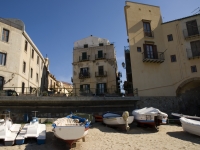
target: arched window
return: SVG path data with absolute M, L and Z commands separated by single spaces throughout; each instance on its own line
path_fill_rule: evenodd
M 0 76 L 0 90 L 3 90 L 4 81 L 4 77 Z

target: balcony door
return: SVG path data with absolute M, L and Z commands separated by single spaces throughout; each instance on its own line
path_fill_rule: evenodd
M 190 41 L 191 49 L 193 57 L 198 56 L 200 56 L 200 40 L 191 42 Z
M 199 34 L 198 28 L 196 20 L 194 20 L 192 21 L 186 22 L 187 29 L 188 33 L 188 36 L 196 35 Z
M 88 67 L 86 68 L 80 68 L 80 73 L 84 76 L 88 76 L 89 67 L 88 69 Z
M 145 58 L 154 59 L 158 59 L 157 46 L 155 45 L 148 44 L 144 44 L 144 56 Z
M 98 69 L 99 75 L 104 75 L 104 67 L 103 66 L 99 66 Z
M 3 90 L 4 81 L 4 77 L 0 76 L 0 90 Z

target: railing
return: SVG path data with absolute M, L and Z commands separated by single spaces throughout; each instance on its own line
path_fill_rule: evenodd
M 81 56 L 79 57 L 79 61 L 88 61 L 90 59 L 90 55 L 89 55 L 85 58 Z
M 95 56 L 96 61 L 97 60 L 100 59 L 106 59 L 106 53 L 105 53 L 101 56 L 100 57 L 97 53 Z
M 90 78 L 90 73 L 88 72 L 82 72 L 84 73 L 79 73 L 79 79 L 88 78 Z
M 107 72 L 105 71 L 103 72 L 95 72 L 95 77 L 103 77 L 107 76 Z
M 151 31 L 144 30 L 144 36 L 147 37 L 154 37 L 154 33 L 155 32 Z
M 197 49 L 186 49 L 187 53 L 187 55 L 188 59 L 193 58 L 199 58 L 200 56 L 200 48 L 195 48 Z
M 148 54 L 143 52 L 142 54 L 143 56 L 143 62 L 149 62 L 160 63 L 164 62 L 165 58 L 164 56 L 164 52 L 161 52 L 153 53 L 153 55 Z
M 200 36 L 200 26 L 198 26 L 196 27 L 190 28 L 190 30 L 186 29 L 183 30 L 183 34 L 185 38 L 193 37 L 198 36 Z
M 130 51 L 130 47 L 128 46 L 124 46 L 124 50 L 125 52 L 128 51 L 129 52 Z

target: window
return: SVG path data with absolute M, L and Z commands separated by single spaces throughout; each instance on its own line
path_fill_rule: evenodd
M 23 50 L 27 51 L 28 43 L 25 39 L 25 49 Z
M 23 71 L 25 74 L 26 68 L 26 62 L 23 62 Z
M 84 48 L 88 48 L 88 44 L 84 44 Z
M 83 52 L 82 55 L 82 60 L 86 60 L 87 58 L 87 52 Z
M 150 22 L 143 22 L 144 34 L 144 36 L 151 37 L 153 37 L 151 30 Z
M 137 52 L 141 52 L 141 47 L 137 47 Z
M 100 83 L 96 84 L 96 92 L 97 96 L 99 94 L 105 94 L 103 93 L 107 92 L 107 90 L 106 83 Z
M 90 84 L 82 84 L 84 85 L 80 85 L 80 91 L 85 93 L 89 93 L 90 91 Z
M 99 75 L 104 75 L 104 70 L 103 66 L 99 66 L 98 69 Z
M 1 53 L 0 51 L 0 65 L 5 66 L 6 64 L 6 54 L 5 53 Z
M 103 43 L 99 43 L 99 46 L 103 46 L 104 44 Z
M 9 30 L 5 29 L 3 29 L 2 37 L 2 41 L 7 42 L 8 42 L 9 38 Z
M 188 37 L 189 36 L 195 35 L 200 33 L 199 32 L 196 20 L 191 21 L 187 22 L 186 23 L 188 33 Z
M 37 56 L 37 63 L 39 66 L 39 56 Z
M 148 44 L 144 44 L 144 56 L 145 58 L 154 59 L 158 59 L 157 46 L 155 45 Z
M 32 48 L 32 60 L 34 57 L 34 50 Z
M 0 90 L 3 90 L 4 81 L 4 77 L 0 76 Z
M 32 93 L 33 89 L 30 85 L 30 93 Z
M 192 66 L 191 67 L 191 72 L 194 73 L 192 72 L 197 72 L 197 70 L 196 65 Z
M 173 37 L 171 33 L 170 35 L 167 35 L 168 39 L 168 41 L 173 41 Z
M 26 83 L 22 82 L 22 94 L 24 94 L 25 88 L 25 84 Z
M 176 62 L 176 55 L 171 55 L 171 62 Z
M 98 52 L 98 58 L 103 58 L 103 51 L 101 50 L 99 51 Z
M 36 74 L 36 82 L 38 82 L 39 81 L 38 74 L 37 72 Z
M 190 42 L 192 55 L 193 57 L 198 56 L 200 56 L 200 40 L 196 41 Z
M 31 67 L 31 79 L 33 76 L 33 69 Z

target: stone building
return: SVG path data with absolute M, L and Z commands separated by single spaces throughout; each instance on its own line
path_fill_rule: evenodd
M 35 90 L 39 88 L 42 90 L 47 87 L 48 83 L 47 78 L 48 63 L 48 59 L 44 58 L 39 50 L 26 32 L 25 29 L 25 24 L 21 20 L 15 19 L 6 19 L 0 18 L 0 75 L 0 90 L 4 89 L 15 89 L 19 93 L 31 93 L 35 91 Z
M 117 67 L 116 56 L 114 48 L 114 45 L 112 44 L 106 39 L 95 37 L 91 35 L 91 36 L 88 37 L 78 41 L 74 42 L 73 57 L 73 87 L 74 89 L 73 94 L 78 95 L 98 95 L 113 94 L 117 92 L 118 90 L 118 86 L 117 82 L 118 78 L 117 73 Z
M 184 93 L 185 91 L 193 89 L 200 86 L 200 14 L 178 19 L 163 23 L 160 8 L 156 6 L 149 5 L 127 1 L 124 8 L 126 25 L 129 46 L 125 47 L 125 57 L 127 80 L 124 85 L 128 92 L 132 93 L 137 87 L 139 96 L 175 96 Z

